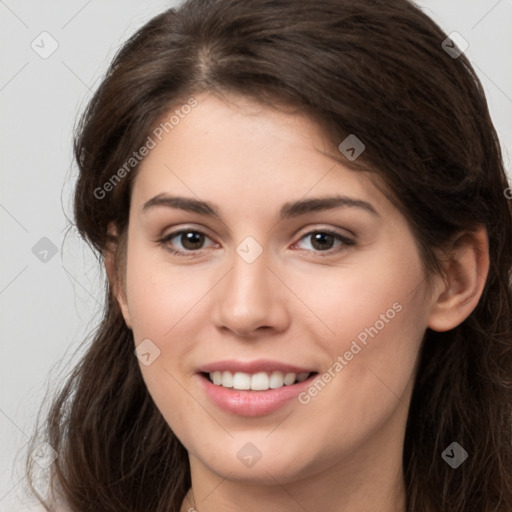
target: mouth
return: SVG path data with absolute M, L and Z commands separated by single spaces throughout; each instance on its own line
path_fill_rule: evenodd
M 269 415 L 286 406 L 294 403 L 299 395 L 307 386 L 311 386 L 318 375 L 318 371 L 308 371 L 304 368 L 273 361 L 236 362 L 232 361 L 225 361 L 211 364 L 201 368 L 196 374 L 201 382 L 203 391 L 210 401 L 220 409 L 230 414 L 245 417 L 252 417 Z
M 304 389 L 312 384 L 318 373 L 315 369 L 276 360 L 260 359 L 249 361 L 226 359 L 207 364 L 196 369 L 196 374 L 199 379 L 203 391 L 211 402 L 224 411 L 233 414 L 243 416 L 258 416 L 270 414 L 293 402 Z
M 226 370 L 218 370 L 211 372 L 200 372 L 201 376 L 216 386 L 237 391 L 265 391 L 272 390 L 294 385 L 305 381 L 318 374 L 318 372 L 287 372 L 279 371 L 248 373 L 239 371 L 233 372 Z

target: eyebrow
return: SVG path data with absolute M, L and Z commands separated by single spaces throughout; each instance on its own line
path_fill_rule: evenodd
M 365 201 L 341 195 L 336 195 L 295 201 L 286 203 L 281 207 L 279 215 L 280 220 L 297 217 L 309 213 L 328 210 L 338 208 L 344 208 L 348 207 L 361 209 L 379 217 L 381 216 L 372 205 Z M 150 199 L 143 204 L 142 209 L 142 213 L 157 207 L 163 207 L 174 208 L 222 220 L 218 208 L 211 203 L 187 197 L 175 196 L 170 196 L 162 193 Z

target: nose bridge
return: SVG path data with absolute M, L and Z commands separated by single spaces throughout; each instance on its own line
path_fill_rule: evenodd
M 263 308 L 264 305 L 270 298 L 268 291 L 269 279 L 272 276 L 267 267 L 268 263 L 268 255 L 260 245 L 261 251 L 250 242 L 242 242 L 236 249 L 236 253 L 233 257 L 232 268 L 229 278 L 229 283 L 226 298 L 231 301 L 233 305 L 241 311 L 245 309 L 250 309 L 255 313 Z
M 232 267 L 225 280 L 222 288 L 218 297 L 217 312 L 217 321 L 219 325 L 226 327 L 238 334 L 246 334 L 261 327 L 267 327 L 282 328 L 286 320 L 284 297 L 282 295 L 283 291 L 279 286 L 278 281 L 268 267 L 271 263 L 269 253 L 252 237 L 247 237 L 237 247 L 232 259 Z

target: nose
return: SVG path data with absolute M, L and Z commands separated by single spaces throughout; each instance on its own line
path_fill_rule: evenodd
M 265 251 L 254 261 L 248 262 L 234 252 L 232 268 L 221 282 L 216 291 L 214 317 L 214 321 L 218 328 L 230 332 L 239 337 L 251 337 L 258 336 L 264 333 L 268 334 L 274 331 L 278 332 L 286 329 L 289 323 L 289 315 L 287 302 L 290 298 L 286 293 L 286 288 L 276 275 L 276 270 L 269 267 L 269 262 Z

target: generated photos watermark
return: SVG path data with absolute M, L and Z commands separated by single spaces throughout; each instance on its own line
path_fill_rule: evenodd
M 198 105 L 198 101 L 192 96 L 179 109 L 175 109 L 166 121 L 159 124 L 147 138 L 145 143 L 127 159 L 125 163 L 100 187 L 94 189 L 93 194 L 96 199 L 101 200 L 110 192 L 139 164 L 162 139 L 164 135 L 169 133 L 190 113 L 192 109 Z
M 395 302 L 385 313 L 380 314 L 379 318 L 373 325 L 362 330 L 351 343 L 349 350 L 345 351 L 343 355 L 339 355 L 327 370 L 313 381 L 309 388 L 298 395 L 298 399 L 299 403 L 306 405 L 325 388 L 327 384 L 333 380 L 349 363 L 358 354 L 365 348 L 370 340 L 376 337 L 395 316 L 402 311 L 403 307 L 399 302 Z

